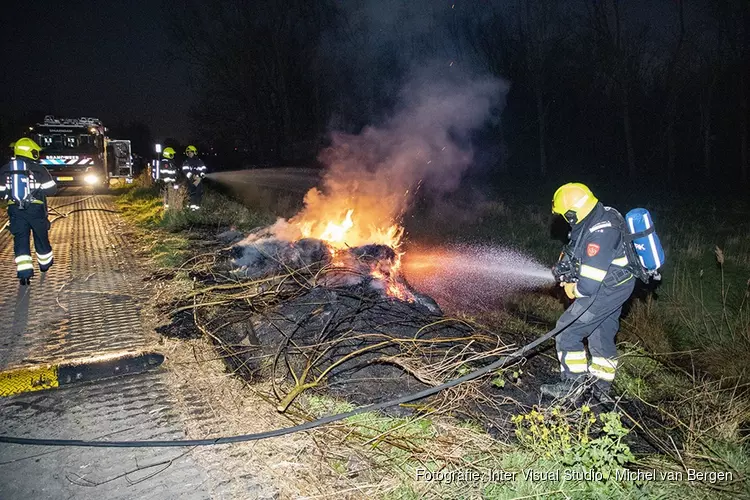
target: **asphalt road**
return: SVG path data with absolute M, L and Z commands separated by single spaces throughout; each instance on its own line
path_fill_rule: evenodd
M 142 307 L 150 298 L 122 220 L 114 212 L 112 196 L 88 196 L 86 191 L 72 188 L 49 200 L 54 220 L 50 233 L 56 262 L 43 278 L 38 273 L 29 287 L 20 287 L 15 274 L 11 234 L 7 231 L 0 232 L 0 316 L 6 319 L 0 323 L 0 371 L 32 365 L 53 364 L 66 360 L 144 349 L 155 350 L 156 333 L 143 327 Z M 226 498 L 225 493 L 232 485 L 221 470 L 199 462 L 186 450 L 30 447 L 0 444 L 0 499 L 139 498 Z M 185 423 L 175 405 L 174 391 L 163 368 L 152 372 L 0 398 L 0 435 L 94 439 L 178 439 L 186 437 Z M 70 213 L 79 207 L 87 210 Z

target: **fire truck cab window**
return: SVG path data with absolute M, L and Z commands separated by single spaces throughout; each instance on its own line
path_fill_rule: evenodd
M 64 144 L 66 148 L 75 148 L 77 145 L 77 141 L 78 143 L 76 136 L 73 136 L 68 135 L 64 136 Z

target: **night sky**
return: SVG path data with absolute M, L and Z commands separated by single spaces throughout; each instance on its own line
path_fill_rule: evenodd
M 161 3 L 153 0 L 118 0 L 103 2 L 75 0 L 65 2 L 46 0 L 24 3 L 22 8 L 15 9 L 0 33 L 3 48 L 4 70 L 0 78 L 2 114 L 25 116 L 30 110 L 60 116 L 91 116 L 100 118 L 106 123 L 141 121 L 149 126 L 156 139 L 171 137 L 186 141 L 190 139 L 188 112 L 194 99 L 189 74 L 183 62 L 175 59 Z

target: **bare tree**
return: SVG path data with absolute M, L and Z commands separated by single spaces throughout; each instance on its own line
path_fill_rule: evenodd
M 559 3 L 555 0 L 547 0 L 540 2 L 532 0 L 518 0 L 517 21 L 517 33 L 519 45 L 524 63 L 524 67 L 528 74 L 528 81 L 534 95 L 538 129 L 539 171 L 540 175 L 545 176 L 548 168 L 547 151 L 547 130 L 548 124 L 547 82 L 552 56 L 563 41 L 564 37 L 560 29 L 561 23 L 560 19 L 561 15 Z
M 686 81 L 686 30 L 684 0 L 676 0 L 676 31 L 669 43 L 669 55 L 662 77 L 662 85 L 665 91 L 665 105 L 664 110 L 665 132 L 667 151 L 667 163 L 666 168 L 669 182 L 674 179 L 677 150 L 675 131 L 675 125 L 677 120 L 678 100 Z
M 748 84 L 750 84 L 750 25 L 750 3 L 746 0 L 717 0 L 714 4 L 723 40 L 726 45 L 730 64 L 734 69 L 737 91 L 738 130 L 740 138 L 740 176 L 743 184 L 747 184 L 750 179 L 750 170 L 748 144 L 748 110 Z
M 319 131 L 326 119 L 320 111 L 320 85 L 324 80 L 321 74 L 311 75 L 312 70 L 321 72 L 319 39 L 334 10 L 329 2 L 310 2 L 302 0 L 231 0 L 206 4 L 197 0 L 183 0 L 174 23 L 174 34 L 182 49 L 186 61 L 195 69 L 204 98 L 202 104 L 194 113 L 206 130 L 223 137 L 229 134 L 244 147 L 262 151 L 276 159 L 288 158 L 294 144 Z
M 600 83 L 605 93 L 614 97 L 617 101 L 620 108 L 628 174 L 633 179 L 638 171 L 635 154 L 631 108 L 634 90 L 640 85 L 643 75 L 647 70 L 646 48 L 647 42 L 645 29 L 638 30 L 626 24 L 622 11 L 621 0 L 587 0 L 586 6 L 587 18 L 586 22 L 587 32 L 585 41 L 591 44 L 592 52 L 591 57 L 598 73 Z
M 465 43 L 470 62 L 494 75 L 509 78 L 513 71 L 515 52 L 512 47 L 512 37 L 509 16 L 495 4 L 500 2 L 489 1 L 485 4 L 472 3 L 466 7 L 468 14 L 461 19 L 462 28 L 459 32 Z
M 700 116 L 700 135 L 702 143 L 702 165 L 701 169 L 705 178 L 710 179 L 713 175 L 713 159 L 715 96 L 717 85 L 726 68 L 727 62 L 727 51 L 717 23 L 708 16 L 701 16 L 704 20 L 690 38 L 692 42 L 687 49 L 686 61 L 688 65 L 688 72 L 697 84 L 697 100 Z

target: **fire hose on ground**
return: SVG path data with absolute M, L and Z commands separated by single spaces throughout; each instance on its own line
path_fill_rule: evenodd
M 57 216 L 49 222 L 50 224 L 62 218 L 66 218 L 71 214 L 76 212 L 89 211 L 101 211 L 111 213 L 121 213 L 116 210 L 107 209 L 103 208 L 81 208 L 72 210 L 64 213 L 59 211 L 60 208 L 71 205 L 75 204 L 80 203 L 86 200 L 95 197 L 93 196 L 89 196 L 78 200 L 55 207 L 48 207 L 48 210 L 52 211 Z M 0 232 L 8 228 L 10 224 L 10 221 L 6 221 L 4 225 L 0 228 Z
M 581 312 L 564 324 L 560 325 L 534 341 L 486 366 L 448 382 L 394 399 L 361 407 L 350 411 L 324 417 L 294 426 L 257 433 L 204 439 L 164 440 L 97 441 L 93 440 L 26 438 L 10 436 L 0 436 L 0 443 L 43 446 L 63 446 L 86 447 L 119 448 L 207 446 L 246 442 L 272 438 L 309 430 L 363 413 L 381 410 L 424 398 L 480 377 L 490 372 L 504 367 L 509 361 L 523 357 L 527 353 L 541 344 L 557 335 L 581 317 L 590 308 L 591 302 Z

